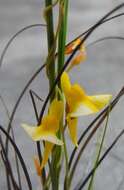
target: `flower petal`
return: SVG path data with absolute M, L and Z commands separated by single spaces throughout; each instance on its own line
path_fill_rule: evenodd
M 72 61 L 67 71 L 69 72 L 73 67 L 79 65 L 80 63 L 85 61 L 86 59 L 86 52 L 84 51 L 79 51 L 79 52 Z
M 42 133 L 42 128 L 40 125 L 39 127 L 35 126 L 31 126 L 26 124 L 23 124 L 21 125 L 30 137 L 35 141 L 37 141 L 41 139 Z
M 95 96 L 88 96 L 88 97 L 95 105 L 99 110 L 103 108 L 109 103 L 112 98 L 112 95 L 97 95 Z
M 74 145 L 78 147 L 77 140 L 77 118 L 68 118 L 67 121 L 70 134 L 71 139 L 74 144 Z
M 67 73 L 65 72 L 64 71 L 61 77 L 61 86 L 63 91 L 65 95 L 66 97 L 71 87 L 71 85 L 69 77 Z
M 41 171 L 43 169 L 47 162 L 50 154 L 53 148 L 54 144 L 47 142 L 45 142 L 45 146 L 43 158 L 41 165 Z
M 37 127 L 36 125 L 36 127 L 27 125 L 28 124 L 22 124 L 22 126 L 31 138 L 35 141 L 43 140 L 46 141 L 50 142 L 54 144 L 61 145 L 63 145 L 63 142 L 59 139 L 57 138 L 55 134 L 49 131 L 45 131 L 41 129 L 43 128 L 41 126 Z
M 56 135 L 46 134 L 47 135 L 42 135 L 41 139 L 39 140 L 42 140 L 50 142 L 54 144 L 62 146 L 63 144 L 63 143 L 59 138 L 58 139 Z
M 49 110 L 49 115 L 53 115 L 54 116 L 60 121 L 61 118 L 63 113 L 63 108 L 64 110 L 63 106 L 63 102 L 61 101 L 57 101 L 59 100 L 54 99 L 51 104 Z
M 77 117 L 85 115 L 89 115 L 95 113 L 99 111 L 99 109 L 97 109 L 97 108 L 92 102 L 85 100 L 77 104 L 77 106 L 76 106 L 74 111 L 69 114 L 71 118 L 72 117 Z
M 56 116 L 52 114 L 51 115 L 49 114 L 45 116 L 44 117 L 42 120 L 42 131 L 43 133 L 48 132 L 51 134 L 55 134 L 59 129 L 59 121 L 57 117 L 58 116 Z

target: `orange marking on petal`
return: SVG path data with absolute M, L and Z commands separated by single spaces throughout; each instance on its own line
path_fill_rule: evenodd
M 40 163 L 37 157 L 34 158 L 34 163 L 36 171 L 38 176 L 41 176 L 41 168 Z
M 73 52 L 76 47 L 80 44 L 81 40 L 79 37 L 78 39 L 74 41 L 65 48 L 65 54 L 67 54 L 67 55 Z

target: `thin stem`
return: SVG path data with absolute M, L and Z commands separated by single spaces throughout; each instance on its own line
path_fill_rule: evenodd
M 24 160 L 17 146 L 14 142 L 10 135 L 8 134 L 2 126 L 0 126 L 0 129 L 1 131 L 6 137 L 10 142 L 12 146 L 16 152 L 17 155 L 23 169 L 27 183 L 29 190 L 32 190 L 32 186 L 28 171 L 25 164 Z M 6 155 L 7 157 L 7 152 Z
M 54 41 L 54 32 L 53 17 L 53 12 L 52 7 L 46 12 L 46 13 L 45 17 L 47 25 L 47 34 L 48 50 L 48 55 L 53 47 Z M 47 72 L 49 80 L 49 87 L 51 91 L 51 87 L 53 86 L 53 83 L 55 79 L 55 49 L 53 49 L 53 50 L 50 61 L 47 66 Z M 52 0 L 45 0 L 45 5 L 47 9 L 48 6 L 52 6 L 52 4 Z M 52 100 L 54 97 L 54 92 L 55 94 L 54 90 L 53 92 L 50 99 Z
M 26 91 L 30 85 L 36 77 L 42 70 L 46 65 L 45 63 L 44 65 L 43 65 L 39 68 L 37 70 L 29 80 L 26 84 L 24 88 L 20 94 L 16 103 L 14 107 L 10 116 L 10 120 L 8 124 L 7 133 L 9 134 L 11 127 L 12 122 L 13 120 L 18 107 Z M 6 140 L 6 152 L 8 152 L 8 137 Z
M 30 94 L 33 106 L 35 113 L 36 120 L 38 121 L 38 113 L 34 98 L 33 94 L 35 94 L 35 95 L 39 100 L 39 97 L 34 91 L 30 90 L 30 92 L 29 90 Z M 42 157 L 40 145 L 40 142 L 38 142 L 36 143 L 38 155 L 39 156 L 39 160 L 41 163 Z M 46 180 L 46 173 L 44 167 L 42 172 L 41 179 L 41 183 L 44 187 L 44 184 Z
M 98 151 L 94 166 L 95 169 L 91 178 L 88 188 L 88 190 L 92 190 L 93 186 L 93 184 L 94 180 L 97 167 L 98 162 L 100 157 L 104 142 L 107 130 L 108 123 L 109 117 L 109 113 L 110 107 L 107 114 L 107 116 L 106 121 L 103 133 L 100 145 L 97 151 Z
M 6 168 L 7 168 L 8 172 L 9 176 L 10 175 L 13 187 L 14 187 L 14 190 L 20 190 L 14 178 L 13 172 L 11 166 L 10 162 L 9 161 L 4 147 L 1 135 L 0 133 L 0 143 L 2 150 L 1 155 Z
M 100 159 L 98 163 L 97 164 L 97 168 L 99 166 L 109 153 L 111 150 L 122 136 L 123 134 L 124 136 L 124 128 L 114 140 L 107 150 L 105 152 L 101 158 Z M 89 173 L 85 179 L 84 178 L 83 182 L 80 183 L 79 181 L 80 184 L 75 187 L 74 190 L 82 190 L 87 183 L 91 176 L 92 176 L 95 169 L 94 167 Z
M 4 48 L 0 57 L 0 67 L 1 67 L 3 60 L 8 49 L 11 44 L 16 38 L 16 37 L 25 31 L 32 28 L 39 27 L 44 27 L 47 25 L 43 24 L 31 24 L 33 25 L 29 25 L 21 29 L 11 37 L 5 46 L 5 48 Z
M 15 160 L 17 173 L 19 185 L 20 190 L 22 190 L 21 178 L 20 174 L 20 170 L 18 160 L 16 153 L 17 152 L 13 152 L 15 153 Z M 0 96 L 0 99 L 6 112 L 6 114 L 9 120 L 10 120 L 10 118 L 9 111 L 5 102 L 2 96 Z M 12 137 L 15 144 L 15 139 L 13 127 L 11 131 L 12 133 Z M 8 182 L 7 183 L 9 184 L 9 179 L 7 174 L 7 180 Z
M 63 147 L 64 149 L 65 161 L 66 171 L 64 183 L 64 190 L 68 190 L 69 189 L 68 184 L 68 173 L 69 169 L 68 165 L 69 167 L 68 162 L 68 153 L 65 139 L 64 130 L 63 130 L 62 135 L 63 143 L 64 143 Z M 66 125 L 65 125 L 63 129 L 66 127 Z
M 64 54 L 65 50 L 66 39 L 67 33 L 67 27 L 68 11 L 68 0 L 65 1 L 61 0 L 60 0 L 59 9 L 60 9 L 59 11 L 61 15 L 62 19 L 61 27 L 59 32 L 58 47 L 58 73 L 60 72 L 64 64 L 65 56 L 65 52 Z

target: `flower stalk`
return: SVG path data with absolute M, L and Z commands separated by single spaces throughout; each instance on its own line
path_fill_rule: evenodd
M 52 87 L 55 80 L 55 48 L 52 46 L 56 45 L 53 43 L 55 42 L 54 35 L 54 31 L 53 16 L 52 1 L 53 0 L 45 0 L 45 6 L 47 10 L 47 7 L 51 6 L 50 10 L 49 8 L 48 11 L 45 12 L 45 18 L 47 26 L 46 29 L 47 27 L 47 35 L 48 51 L 48 55 L 50 55 L 50 57 L 47 66 L 47 74 L 49 81 L 49 89 L 51 90 Z M 55 92 L 55 90 L 50 98 L 51 102 L 52 101 L 54 97 Z
M 59 32 L 58 43 L 58 74 L 59 74 L 64 64 L 65 58 L 65 47 L 66 43 L 67 29 L 68 12 L 68 6 L 69 2 L 68 0 L 64 1 L 65 0 L 60 0 L 59 5 L 59 12 L 61 12 L 61 17 L 63 18 L 62 20 L 61 27 Z

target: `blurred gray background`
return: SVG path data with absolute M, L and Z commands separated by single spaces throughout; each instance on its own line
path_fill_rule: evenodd
M 0 95 L 4 98 L 10 114 L 20 93 L 26 83 L 40 65 L 44 63 L 47 53 L 46 45 L 47 47 L 46 39 L 45 28 L 37 27 L 26 31 L 13 41 L 4 58 L 2 67 L 0 71 Z M 73 82 L 78 81 L 86 90 L 89 94 L 102 93 L 111 93 L 114 98 L 124 84 L 124 41 L 118 40 L 108 40 L 87 48 L 87 61 L 71 71 L 70 75 Z M 27 25 L 39 23 L 44 23 L 42 13 L 44 5 L 44 0 L 0 0 L 0 54 L 5 46 L 5 45 L 13 34 L 23 27 Z M 68 42 L 87 29 L 102 17 L 106 13 L 123 1 L 115 0 L 76 0 L 70 0 L 69 24 L 68 33 Z M 13 125 L 18 146 L 25 160 L 30 173 L 34 189 L 37 189 L 39 182 L 37 179 L 33 163 L 33 157 L 36 153 L 35 146 L 21 128 L 20 124 L 24 122 L 32 124 L 36 123 L 30 97 L 28 91 L 27 91 L 18 109 L 14 118 Z M 124 190 L 124 137 L 122 137 L 119 142 L 114 148 L 98 170 L 95 180 L 94 190 L 101 190 L 105 189 L 114 190 Z M 122 98 L 120 102 L 113 111 L 110 117 L 108 131 L 105 142 L 103 151 L 105 150 L 116 136 L 124 127 L 124 123 L 123 119 L 124 115 L 124 98 Z M 86 46 L 95 40 L 107 36 L 124 36 L 124 15 L 120 18 L 116 19 L 101 26 L 89 37 L 86 43 Z M 75 175 L 73 186 L 74 187 L 79 180 L 83 180 L 90 168 L 92 168 L 97 136 L 90 144 L 85 152 Z M 29 88 L 39 93 L 37 94 L 45 100 L 48 90 L 45 73 L 43 71 L 36 79 Z M 80 119 L 78 132 L 81 133 L 95 116 L 89 116 Z M 3 166 L 0 160 L 0 190 L 7 190 Z M 0 123 L 7 128 L 8 119 L 1 102 L 0 103 Z M 71 153 L 73 147 L 67 133 L 68 145 L 69 149 Z M 11 157 L 13 169 L 15 165 L 14 156 L 12 152 Z M 37 101 L 38 108 L 40 109 L 43 104 Z M 117 12 L 124 12 L 124 8 Z M 61 179 L 60 189 L 62 189 L 62 181 Z

